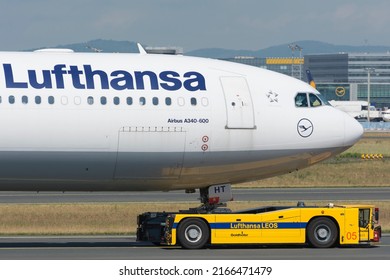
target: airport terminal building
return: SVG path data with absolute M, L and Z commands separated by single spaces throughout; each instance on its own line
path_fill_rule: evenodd
M 378 108 L 390 108 L 390 53 L 339 53 L 335 54 L 317 54 L 305 55 L 304 58 L 266 58 L 244 57 L 238 57 L 226 59 L 227 60 L 251 65 L 268 69 L 299 78 L 306 81 L 305 69 L 310 69 L 319 91 L 326 96 L 327 100 L 349 100 L 353 101 L 358 100 L 367 101 L 368 95 L 368 79 L 370 79 L 370 100 L 372 104 Z

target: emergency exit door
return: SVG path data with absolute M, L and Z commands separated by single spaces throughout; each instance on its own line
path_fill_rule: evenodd
M 227 117 L 226 129 L 255 129 L 254 112 L 253 105 L 251 96 L 249 88 L 246 79 L 243 77 L 220 77 L 221 82 L 225 98 Z

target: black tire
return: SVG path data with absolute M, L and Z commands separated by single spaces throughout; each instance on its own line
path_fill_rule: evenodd
M 331 219 L 324 217 L 319 217 L 321 218 L 316 218 L 310 222 L 307 228 L 307 237 L 309 242 L 313 247 L 320 248 L 329 248 L 334 246 L 337 240 L 338 236 L 338 229 L 335 223 Z
M 188 249 L 198 249 L 203 248 L 206 243 L 208 242 L 210 234 L 209 228 L 204 220 L 195 218 L 189 218 L 191 219 L 186 219 L 180 223 L 178 228 L 177 235 L 178 240 L 182 247 Z

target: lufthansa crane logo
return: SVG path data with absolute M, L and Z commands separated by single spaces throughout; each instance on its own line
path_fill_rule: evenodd
M 297 130 L 300 136 L 306 138 L 310 136 L 313 132 L 313 125 L 311 121 L 305 118 L 304 118 L 300 120 L 297 125 Z
M 344 96 L 346 92 L 345 88 L 343 87 L 337 87 L 335 90 L 336 95 L 340 97 Z

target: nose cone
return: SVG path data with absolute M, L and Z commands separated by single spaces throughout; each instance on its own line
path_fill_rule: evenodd
M 344 124 L 345 122 L 345 129 L 344 142 L 345 146 L 351 146 L 355 144 L 362 136 L 364 131 L 362 125 L 357 121 L 353 118 L 346 114 L 345 117 Z

